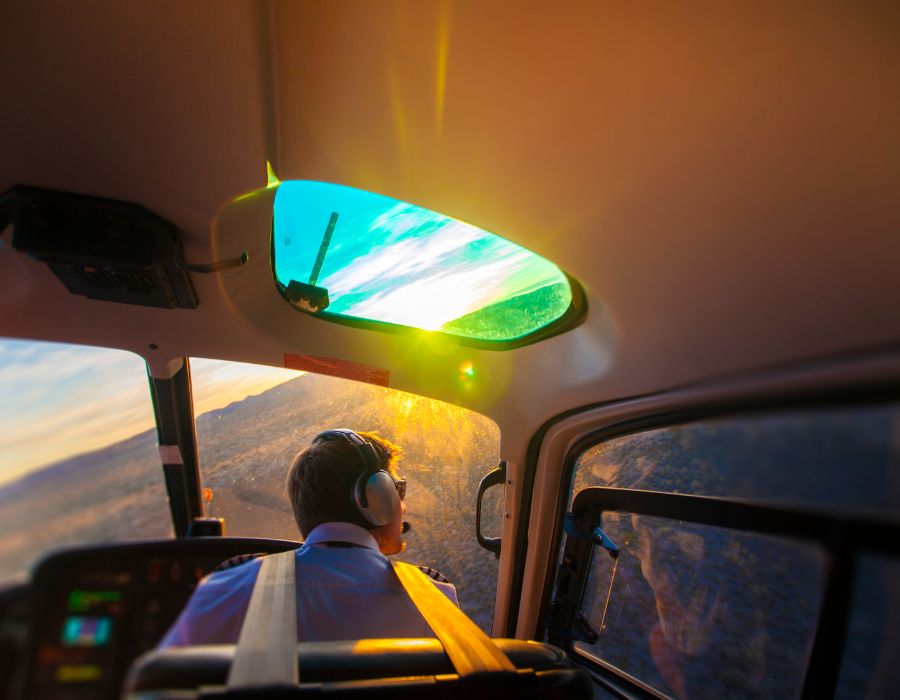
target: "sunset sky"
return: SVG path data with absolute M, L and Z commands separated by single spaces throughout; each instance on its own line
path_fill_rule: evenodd
M 144 361 L 136 355 L 122 351 L 73 345 L 6 340 L 0 342 L 0 486 L 40 467 L 79 454 L 104 447 L 154 427 L 153 413 Z M 196 415 L 222 407 L 303 374 L 283 369 L 212 360 L 192 359 L 191 364 Z

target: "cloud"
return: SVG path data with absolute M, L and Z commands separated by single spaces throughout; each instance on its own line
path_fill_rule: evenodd
M 390 281 L 400 282 L 405 278 L 433 274 L 447 261 L 453 259 L 454 255 L 464 252 L 466 247 L 481 239 L 485 233 L 457 221 L 428 236 L 420 238 L 409 238 L 373 248 L 367 246 L 367 250 L 327 277 L 323 282 L 334 297 L 351 292 L 384 285 Z
M 526 250 L 510 245 L 493 245 L 482 255 L 455 255 L 443 260 L 421 261 L 414 265 L 396 265 L 384 276 L 369 279 L 359 278 L 355 292 L 369 292 L 364 298 L 344 307 L 334 304 L 341 312 L 351 315 L 420 327 L 435 328 L 450 320 L 508 298 L 531 291 L 536 288 L 559 281 L 561 273 L 549 263 L 536 265 L 534 256 Z
M 39 342 L 0 340 L 0 464 L 0 483 L 13 479 L 36 468 L 112 444 L 154 427 L 155 423 L 144 361 L 137 355 L 120 350 Z M 199 413 L 223 406 L 302 374 L 278 368 L 200 359 L 192 361 L 193 385 Z
M 5 481 L 41 465 L 104 446 L 151 428 L 154 424 L 144 361 L 136 355 L 122 351 L 90 347 L 20 341 L 0 341 L 0 390 L 4 399 L 0 403 L 0 422 L 4 427 L 0 437 L 0 481 Z
M 303 375 L 304 372 L 262 365 L 196 358 L 191 358 L 191 367 L 194 409 L 196 416 L 220 408 L 251 395 L 261 393 L 277 385 Z
M 330 312 L 429 328 L 438 327 L 444 322 L 520 294 L 564 280 L 563 275 L 555 265 L 513 243 L 481 229 L 429 210 L 382 196 L 338 186 L 304 182 L 284 184 L 276 197 L 276 236 L 295 238 L 300 245 L 276 251 L 278 275 L 284 281 L 289 277 L 306 278 L 316 256 L 324 225 L 333 210 L 340 215 L 318 284 L 327 288 L 331 301 Z

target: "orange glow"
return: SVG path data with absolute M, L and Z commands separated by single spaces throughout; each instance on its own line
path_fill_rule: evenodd
M 390 90 L 391 106 L 394 123 L 394 131 L 398 148 L 401 155 L 405 157 L 408 152 L 409 135 L 408 122 L 404 101 L 400 75 L 396 65 L 392 65 L 388 74 Z
M 352 650 L 352 655 L 360 655 L 375 654 L 385 652 L 398 652 L 409 651 L 417 649 L 424 649 L 443 650 L 440 642 L 436 639 L 383 638 L 385 639 L 365 639 L 356 641 Z
M 442 134 L 446 92 L 447 72 L 449 50 L 449 8 L 447 2 L 441 2 L 436 44 L 435 105 L 436 132 L 439 139 Z

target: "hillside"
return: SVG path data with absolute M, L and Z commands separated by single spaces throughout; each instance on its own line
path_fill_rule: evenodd
M 508 340 L 528 334 L 550 323 L 560 317 L 568 308 L 571 298 L 571 293 L 566 282 L 542 287 L 528 293 L 519 295 L 459 317 L 443 324 L 439 330 L 447 333 L 488 340 Z
M 400 471 L 408 479 L 407 516 L 414 528 L 407 538 L 408 550 L 399 558 L 436 567 L 457 585 L 462 607 L 485 628 L 491 619 L 497 568 L 495 558 L 477 545 L 474 535 L 474 502 L 478 480 L 499 461 L 497 426 L 482 417 L 453 406 L 406 394 L 318 375 L 305 375 L 241 402 L 240 409 L 211 412 L 199 418 L 197 428 L 205 484 L 214 490 L 210 513 L 226 518 L 229 534 L 298 538 L 297 532 L 283 486 L 286 470 L 296 453 L 324 428 L 344 427 L 377 432 L 404 448 Z M 499 529 L 500 509 L 499 497 L 488 521 Z
M 414 524 L 403 559 L 436 567 L 457 585 L 462 606 L 481 626 L 490 627 L 498 566 L 492 555 L 477 546 L 474 535 L 474 500 L 478 479 L 497 464 L 499 437 L 495 424 L 482 417 L 447 404 L 362 384 L 316 375 L 306 375 L 197 418 L 197 429 L 203 482 L 214 491 L 210 514 L 225 517 L 228 535 L 299 538 L 283 486 L 285 474 L 293 456 L 324 428 L 343 427 L 375 431 L 405 448 L 400 470 L 408 479 L 408 519 Z M 171 536 L 170 518 L 153 430 L 105 448 L 52 465 L 0 489 L 0 580 L 23 575 L 27 566 L 43 552 L 68 543 L 98 542 Z M 499 499 L 488 522 L 499 528 Z

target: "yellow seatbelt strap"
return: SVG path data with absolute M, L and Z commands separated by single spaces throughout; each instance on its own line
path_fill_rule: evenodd
M 242 688 L 277 685 L 298 686 L 295 572 L 295 550 L 263 557 L 240 634 L 227 681 L 228 688 Z M 515 667 L 493 641 L 438 589 L 428 577 L 416 567 L 396 561 L 392 566 L 407 594 L 443 646 L 458 675 L 463 676 L 486 671 L 502 671 L 515 672 Z
M 285 685 L 297 685 L 299 681 L 297 654 L 297 625 L 295 579 L 295 549 L 263 557 L 240 634 L 227 681 L 228 688 L 244 688 L 258 686 Z
M 408 595 L 442 644 L 459 676 L 486 671 L 516 671 L 515 667 L 509 659 L 480 628 L 475 625 L 465 614 L 444 595 L 424 573 L 414 566 L 400 562 L 393 562 L 394 570 Z

